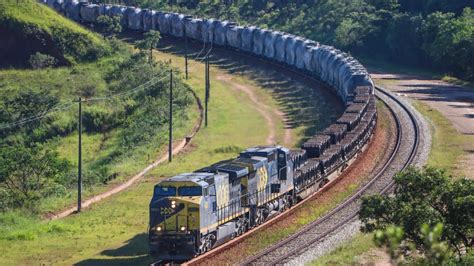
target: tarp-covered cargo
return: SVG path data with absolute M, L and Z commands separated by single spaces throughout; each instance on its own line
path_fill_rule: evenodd
M 80 13 L 82 20 L 88 22 L 96 22 L 97 19 L 99 15 L 99 5 L 93 4 L 87 4 L 89 5 L 85 5 L 81 6 Z
M 297 150 L 290 150 L 290 155 L 289 153 L 290 158 L 293 163 L 293 169 L 295 170 L 302 166 L 305 162 L 307 159 L 307 155 L 305 150 L 299 149 Z
M 373 88 L 370 86 L 358 86 L 357 88 L 356 86 L 355 93 L 358 95 L 368 95 L 373 93 Z
M 348 113 L 356 113 L 362 116 L 365 112 L 367 107 L 367 104 L 365 103 L 352 103 L 347 107 L 345 112 Z
M 126 7 L 122 6 L 114 5 L 110 8 L 109 12 L 109 16 L 118 16 L 122 18 L 123 21 L 123 16 L 126 10 Z
M 316 58 L 316 53 L 319 48 L 319 46 L 310 46 L 305 53 L 304 58 L 304 66 L 305 70 L 312 74 L 316 73 L 315 72 L 315 66 L 317 63 L 315 62 Z
M 165 12 L 158 12 L 158 20 L 159 30 L 161 34 L 170 34 L 171 32 L 171 16 L 169 13 Z
M 314 185 L 314 181 L 318 181 L 321 177 L 321 164 L 319 160 L 314 159 L 310 159 L 309 161 L 298 170 L 296 172 L 298 173 L 294 176 L 294 180 L 296 187 L 298 191 L 305 189 L 305 187 Z
M 128 28 L 134 30 L 142 30 L 143 28 L 142 24 L 143 22 L 143 13 L 141 9 L 139 8 L 131 8 L 128 14 Z
M 276 50 L 275 46 L 276 42 L 277 39 L 282 36 L 282 33 L 274 31 L 268 31 L 266 35 L 265 34 L 264 45 L 264 56 L 270 59 L 275 59 Z M 255 46 L 255 41 L 254 44 Z
M 203 23 L 201 27 L 201 34 L 203 42 L 214 42 L 215 38 L 215 32 L 216 24 L 219 22 L 214 19 L 210 18 L 212 19 L 207 19 L 203 21 Z
M 364 103 L 368 104 L 369 102 L 369 100 L 371 96 L 367 94 L 366 95 L 362 95 L 356 94 L 356 96 L 354 98 L 353 102 L 356 103 Z
M 289 39 L 294 37 L 288 34 L 281 34 L 279 35 L 278 35 L 275 41 L 275 54 L 274 59 L 281 62 L 285 62 L 286 60 L 286 46 L 288 42 Z
M 346 136 L 347 130 L 347 125 L 345 124 L 333 124 L 331 125 L 320 133 L 321 134 L 327 135 L 331 137 L 331 142 L 332 144 L 336 144 L 340 142 Z
M 338 124 L 343 124 L 347 125 L 347 128 L 348 132 L 351 132 L 358 124 L 360 120 L 360 116 L 358 114 L 352 113 L 345 113 L 335 122 Z
M 66 6 L 66 16 L 71 19 L 75 21 L 79 21 L 80 19 L 80 5 L 78 1 L 70 1 Z
M 155 30 L 156 28 L 155 21 L 156 23 L 155 17 L 156 11 L 152 10 L 144 10 L 143 19 L 143 30 L 146 31 Z
M 268 34 L 271 32 L 265 29 L 256 28 L 254 31 L 253 36 L 253 41 L 252 46 L 253 44 L 252 53 L 256 55 L 265 56 L 265 42 Z
M 296 64 L 296 47 L 301 44 L 303 43 L 303 39 L 295 36 L 290 36 L 292 37 L 288 38 L 285 48 L 285 61 L 288 65 L 293 66 Z
M 223 46 L 227 45 L 227 42 L 226 33 L 230 27 L 231 28 L 233 27 L 237 24 L 227 21 L 219 21 L 216 23 L 215 36 L 215 43 L 219 45 Z
M 227 33 L 226 31 L 227 44 L 231 47 L 238 49 L 241 49 L 242 45 L 242 33 L 244 29 L 244 28 L 240 26 L 236 26 L 234 27 L 228 28 Z
M 354 133 L 348 133 L 344 139 L 342 140 L 341 145 L 343 152 L 343 156 L 345 160 L 347 160 L 353 157 L 357 152 L 359 147 L 358 146 L 359 141 L 357 138 L 358 135 Z
M 188 19 L 186 20 L 185 21 L 185 28 L 187 37 L 197 40 L 202 40 L 202 35 L 201 29 L 203 22 L 203 20 L 199 19 Z
M 185 24 L 185 20 L 190 19 L 191 19 L 191 16 L 187 16 L 182 14 L 172 13 L 171 15 L 170 13 L 171 19 L 171 34 L 176 37 L 184 37 L 184 33 L 185 27 L 184 29 Z
M 257 28 L 253 26 L 246 26 L 248 27 L 244 27 L 244 28 L 241 35 L 241 49 L 244 51 L 248 52 L 252 52 L 253 51 L 253 47 L 254 33 L 255 33 Z M 262 45 L 263 43 L 263 38 L 261 43 Z M 259 56 L 261 54 L 260 52 Z
M 366 114 L 364 116 L 361 120 L 361 121 L 366 122 L 369 124 L 374 124 L 376 120 L 377 114 L 378 113 L 374 110 L 367 110 Z
M 332 172 L 343 162 L 342 153 L 342 147 L 339 145 L 333 145 L 328 149 L 326 150 L 319 160 L 322 164 L 322 168 L 325 174 L 328 174 Z
M 302 145 L 302 149 L 306 150 L 308 157 L 309 158 L 313 158 L 321 156 L 322 153 L 330 146 L 330 142 L 331 140 L 330 136 L 319 134 L 317 134 L 307 141 Z
M 99 10 L 99 15 L 111 16 L 110 15 L 110 11 L 112 6 L 110 5 L 100 5 Z
M 295 66 L 299 69 L 303 70 L 307 70 L 307 66 L 311 67 L 312 53 L 311 48 L 318 45 L 316 42 L 309 40 L 306 39 L 301 42 L 297 42 L 296 44 L 295 53 Z

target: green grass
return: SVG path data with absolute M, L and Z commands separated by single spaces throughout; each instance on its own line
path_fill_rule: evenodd
M 0 265 L 21 264 L 35 264 L 39 262 L 47 264 L 69 264 L 78 263 L 83 265 L 92 264 L 147 264 L 153 259 L 148 256 L 146 229 L 148 221 L 148 202 L 151 197 L 153 185 L 164 177 L 179 173 L 192 171 L 207 164 L 234 156 L 241 150 L 250 146 L 264 143 L 269 131 L 267 124 L 250 101 L 246 94 L 230 88 L 231 83 L 217 78 L 222 74 L 222 70 L 211 67 L 211 83 L 212 87 L 209 111 L 209 127 L 201 129 L 183 154 L 175 157 L 172 163 L 165 163 L 157 167 L 140 182 L 123 192 L 96 204 L 79 215 L 74 215 L 58 221 L 47 222 L 38 220 L 35 216 L 29 216 L 23 213 L 0 215 L 0 221 L 10 219 L 10 223 L 0 223 L 0 232 L 8 232 L 0 241 L 0 251 L 3 255 L 0 259 Z M 204 68 L 203 64 L 194 64 L 190 70 L 190 78 L 188 82 L 202 99 L 204 95 L 203 78 Z M 282 104 L 272 98 L 270 90 L 257 90 L 257 96 L 269 106 Z M 184 58 L 167 53 L 156 53 L 159 59 L 173 59 L 173 64 L 182 68 Z M 251 86 L 259 86 L 251 81 L 247 75 L 234 75 L 238 81 Z M 276 126 L 276 137 L 281 141 L 284 124 L 279 120 Z M 60 142 L 59 145 L 74 146 L 76 137 L 72 136 Z M 96 135 L 86 136 L 86 142 L 101 137 Z M 66 157 L 74 156 L 74 150 L 62 153 Z M 180 131 L 176 132 L 176 136 L 188 132 L 184 128 Z M 97 150 L 97 144 L 88 144 L 90 149 Z M 144 159 L 137 157 L 127 165 Z M 92 158 L 98 155 L 86 155 Z M 314 215 L 321 215 L 322 210 Z
M 15 27 L 23 27 L 32 26 L 50 35 L 53 35 L 53 31 L 58 28 L 64 31 L 85 36 L 90 41 L 92 45 L 105 47 L 107 45 L 99 35 L 88 30 L 76 23 L 60 15 L 55 11 L 45 5 L 30 0 L 17 2 L 15 1 L 7 1 L 9 0 L 0 2 L 0 21 L 2 20 L 8 21 L 11 25 L 15 25 Z
M 428 166 L 429 166 L 447 169 L 449 173 L 462 175 L 465 174 L 458 163 L 461 158 L 465 153 L 466 146 L 474 141 L 474 137 L 458 133 L 450 121 L 446 118 L 438 111 L 419 101 L 414 101 L 413 105 L 429 122 L 431 124 L 432 138 L 432 145 L 428 160 Z
M 376 248 L 374 243 L 372 234 L 365 234 L 359 233 L 349 241 L 338 247 L 332 251 L 307 264 L 312 266 L 333 265 L 359 265 L 361 262 L 361 255 L 367 252 L 372 249 Z M 366 258 L 370 262 L 372 258 L 368 257 L 370 258 Z
M 0 224 L 0 230 L 9 231 L 10 239 L 0 239 L 0 252 L 5 255 L 0 260 L 1 265 L 19 264 L 33 264 L 39 261 L 48 264 L 70 264 L 78 262 L 105 262 L 116 265 L 121 263 L 130 264 L 142 264 L 150 262 L 151 258 L 147 256 L 147 249 L 146 230 L 148 218 L 148 202 L 151 197 L 152 187 L 159 179 L 150 176 L 167 176 L 182 172 L 190 171 L 209 163 L 235 155 L 235 148 L 225 148 L 231 146 L 243 148 L 263 142 L 268 131 L 266 125 L 260 116 L 256 115 L 247 98 L 234 91 L 226 89 L 219 81 L 212 78 L 213 92 L 211 97 L 209 127 L 202 130 L 193 141 L 191 150 L 183 156 L 175 157 L 172 163 L 166 163 L 159 167 L 142 182 L 126 191 L 101 202 L 79 215 L 66 218 L 60 221 L 46 222 L 41 222 L 34 218 L 19 213 L 17 219 L 8 225 Z M 198 65 L 195 72 L 191 72 L 192 77 L 189 82 L 196 90 L 199 95 L 203 95 L 202 79 L 203 65 Z M 50 227 L 60 227 L 62 232 L 43 230 Z M 26 237 L 14 237 L 25 233 Z M 178 62 L 180 58 L 174 58 L 173 62 Z M 30 225 L 24 229 L 24 224 Z M 212 69 L 214 75 L 216 70 Z

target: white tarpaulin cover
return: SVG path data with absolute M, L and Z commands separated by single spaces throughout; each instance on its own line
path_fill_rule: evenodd
M 202 40 L 201 29 L 203 22 L 201 19 L 187 19 L 186 21 L 185 19 L 185 24 L 186 36 L 193 39 L 198 40 Z
M 245 27 L 242 32 L 241 39 L 241 49 L 244 51 L 248 52 L 252 52 L 253 50 L 253 43 L 254 33 L 256 29 L 256 27 L 252 26 L 248 27 Z
M 239 26 L 234 26 L 236 27 L 232 27 L 227 30 L 226 35 L 228 45 L 232 47 L 237 49 L 241 49 L 241 44 L 242 44 L 241 40 L 241 36 L 244 29 L 243 27 Z
M 253 47 L 252 52 L 257 55 L 264 55 L 265 49 L 265 41 L 268 34 L 270 34 L 269 30 L 257 28 L 254 30 L 253 39 Z
M 134 8 L 130 10 L 128 14 L 128 28 L 134 30 L 141 30 L 143 29 L 142 25 L 143 19 L 143 13 L 141 9 L 139 8 Z
M 98 16 L 99 16 L 99 5 L 91 4 L 89 5 L 85 5 L 81 6 L 80 13 L 82 20 L 83 20 L 87 22 L 94 22 L 96 21 Z

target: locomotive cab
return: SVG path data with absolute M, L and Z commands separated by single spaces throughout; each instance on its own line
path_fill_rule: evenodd
M 201 179 L 210 174 L 196 173 L 191 174 L 183 174 L 165 180 L 156 185 L 154 189 L 154 193 L 150 203 L 149 236 L 149 240 L 150 252 L 157 255 L 160 259 L 173 260 L 183 260 L 191 258 L 195 255 L 200 233 L 201 215 L 200 207 L 205 204 L 207 189 L 208 184 Z

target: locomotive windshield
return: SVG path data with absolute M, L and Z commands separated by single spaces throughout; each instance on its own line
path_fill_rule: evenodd
M 178 195 L 181 196 L 201 196 L 202 194 L 202 188 L 198 186 L 193 186 L 191 187 L 180 187 L 178 190 Z
M 175 187 L 163 186 L 155 186 L 154 196 L 155 198 L 171 196 L 176 196 L 176 189 Z

